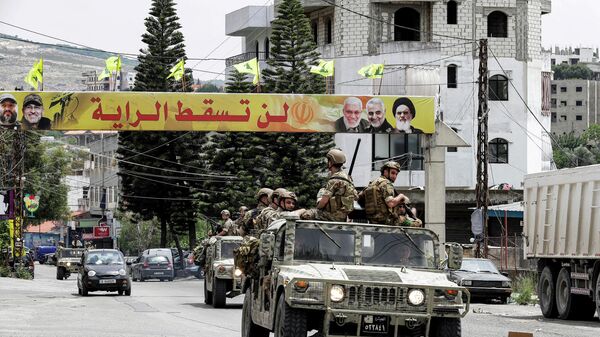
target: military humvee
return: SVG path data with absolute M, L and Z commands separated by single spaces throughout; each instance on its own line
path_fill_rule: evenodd
M 204 285 L 204 296 L 206 304 L 211 304 L 216 308 L 224 307 L 226 302 L 226 297 L 233 298 L 241 293 L 241 271 L 234 266 L 234 249 L 238 248 L 244 239 L 239 236 L 215 236 L 210 238 L 206 250 L 205 274 Z
M 437 235 L 430 230 L 421 228 L 395 227 L 370 224 L 311 221 L 302 221 L 291 216 L 273 222 L 260 236 L 258 278 L 246 278 L 242 289 L 245 294 L 242 317 L 242 337 L 267 337 L 272 330 L 276 337 L 306 337 L 307 331 L 318 330 L 320 336 L 421 336 L 452 337 L 461 336 L 461 319 L 468 312 L 470 296 L 467 290 L 449 281 L 441 265 Z M 461 268 L 462 248 L 456 244 L 450 246 L 448 264 L 450 268 Z M 463 303 L 462 294 L 468 295 Z
M 79 268 L 77 263 L 80 262 L 83 252 L 86 250 L 82 248 L 58 248 L 55 254 L 57 270 L 56 275 L 56 279 L 60 280 L 68 278 L 72 273 L 76 274 L 78 272 Z

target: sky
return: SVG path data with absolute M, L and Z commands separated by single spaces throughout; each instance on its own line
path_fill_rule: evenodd
M 0 0 L 0 21 L 65 40 L 100 49 L 121 53 L 136 53 L 145 46 L 141 41 L 141 35 L 145 32 L 144 19 L 148 16 L 151 0 Z M 241 45 L 242 41 L 240 37 L 226 37 L 225 32 L 225 14 L 249 5 L 262 5 L 271 4 L 274 0 L 176 0 L 176 5 L 186 44 L 186 51 L 188 58 L 227 58 L 241 53 Z M 600 18 L 600 0 L 552 0 L 552 13 L 544 16 L 542 42 L 543 46 L 600 47 L 600 36 L 598 29 Z M 42 42 L 58 43 L 58 41 L 12 27 L 0 23 L 0 33 L 14 35 L 31 40 Z M 224 61 L 188 61 L 187 67 L 219 73 L 224 70 Z M 218 75 L 196 71 L 193 76 L 204 80 L 213 79 Z

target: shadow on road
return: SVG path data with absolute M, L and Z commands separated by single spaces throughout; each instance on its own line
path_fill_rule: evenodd
M 208 305 L 204 303 L 182 303 L 182 305 L 186 305 L 198 308 L 215 309 L 212 305 Z M 243 304 L 225 304 L 227 305 L 223 308 L 216 309 L 218 310 L 237 309 L 241 309 L 243 306 Z

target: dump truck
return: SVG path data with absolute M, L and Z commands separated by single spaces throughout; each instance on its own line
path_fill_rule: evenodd
M 589 166 L 545 172 L 527 175 L 524 181 L 524 230 L 526 259 L 537 259 L 538 285 L 538 292 L 540 307 L 543 315 L 548 318 L 591 320 L 596 312 L 600 313 L 600 165 Z

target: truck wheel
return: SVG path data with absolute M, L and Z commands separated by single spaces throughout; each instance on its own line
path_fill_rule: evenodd
M 549 318 L 555 318 L 558 314 L 556 304 L 556 273 L 554 269 L 549 266 L 545 266 L 540 276 L 538 282 L 538 294 L 539 302 L 542 313 L 544 317 Z
M 213 298 L 212 297 L 212 292 L 208 291 L 207 286 L 207 281 L 205 278 L 204 283 L 204 303 L 211 306 Z
M 212 303 L 213 301 L 213 306 L 216 308 L 221 308 L 225 306 L 226 300 L 226 280 L 223 280 L 215 278 L 213 282 L 213 293 L 212 291 L 213 298 Z
M 277 308 L 274 333 L 275 337 L 305 337 L 307 334 L 307 319 L 306 314 L 304 311 L 292 308 L 285 302 L 283 293 L 279 299 Z
M 57 267 L 56 278 L 58 280 L 62 280 L 64 277 L 64 271 L 62 267 Z
M 461 322 L 459 318 L 452 318 L 436 317 L 432 318 L 431 325 L 432 332 L 431 330 L 430 336 L 437 337 L 461 337 Z
M 131 296 L 131 287 L 130 287 L 126 289 L 124 293 L 125 293 L 125 296 Z
M 81 295 L 84 296 L 88 296 L 88 290 L 83 280 L 80 282 L 82 282 Z
M 595 293 L 595 297 L 596 311 L 599 317 L 600 317 L 600 277 L 599 275 L 596 282 Z
M 247 289 L 245 295 L 243 306 L 242 317 L 242 337 L 269 337 L 269 330 L 255 324 L 252 320 L 251 307 L 252 309 L 252 296 L 251 289 Z
M 577 311 L 576 309 L 577 305 L 577 301 L 575 295 L 571 294 L 572 282 L 570 278 L 569 270 L 565 268 L 561 268 L 557 278 L 556 287 L 556 305 L 558 314 L 558 318 L 563 319 L 574 319 L 576 315 Z

